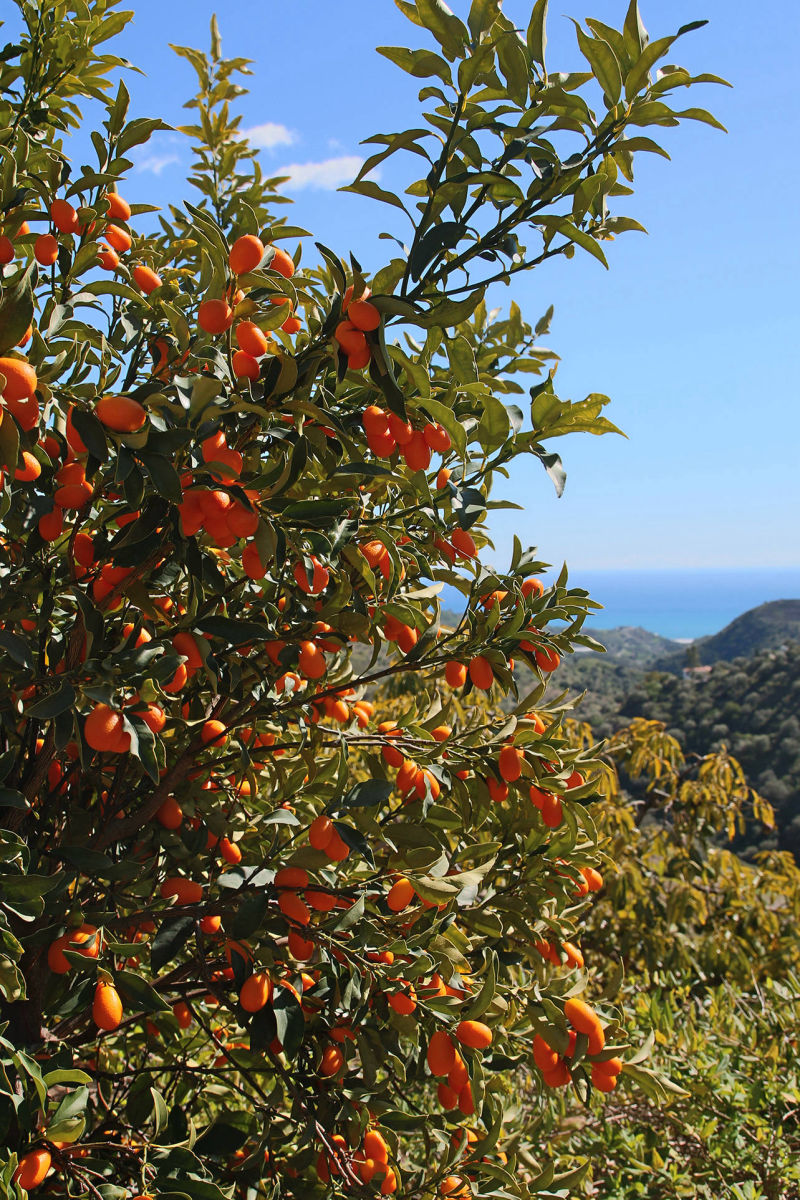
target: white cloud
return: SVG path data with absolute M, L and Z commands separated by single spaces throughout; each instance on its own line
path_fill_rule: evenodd
M 164 154 L 162 155 L 150 155 L 139 160 L 136 164 L 135 169 L 137 173 L 146 172 L 152 173 L 156 175 L 160 175 L 166 167 L 178 163 L 180 160 L 178 156 L 173 154 Z
M 281 190 L 297 190 L 308 188 L 327 190 L 334 190 L 339 187 L 351 183 L 360 169 L 364 160 L 357 155 L 345 155 L 316 162 L 296 163 L 287 164 L 275 170 L 275 176 L 289 176 L 287 183 L 281 185 Z M 369 178 L 376 178 L 376 173 L 371 173 Z
M 294 144 L 297 139 L 296 134 L 286 126 L 278 123 L 267 122 L 242 130 L 242 135 L 248 139 L 252 145 L 260 149 L 272 149 L 278 146 Z

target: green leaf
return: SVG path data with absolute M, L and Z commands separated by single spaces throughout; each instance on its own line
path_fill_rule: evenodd
M 29 809 L 30 805 L 22 793 L 15 789 L 0 787 L 0 808 L 4 807 L 25 810 Z
M 412 50 L 402 47 L 378 46 L 375 50 L 380 54 L 409 74 L 419 78 L 428 78 L 436 75 L 446 83 L 451 83 L 451 73 L 447 62 L 438 55 L 432 51 L 422 49 Z
M 154 486 L 160 495 L 176 504 L 182 501 L 182 489 L 179 476 L 172 463 L 167 457 L 159 454 L 140 452 L 139 457 L 149 474 Z
M 212 637 L 221 639 L 234 646 L 256 641 L 272 640 L 273 634 L 269 627 L 259 622 L 214 616 L 205 618 L 199 621 L 196 626 L 197 630 L 202 633 L 209 633 Z
M 277 1036 L 288 1058 L 294 1058 L 302 1043 L 305 1031 L 305 1019 L 302 1008 L 294 993 L 287 988 L 276 986 L 272 1007 L 274 1013 L 277 1030 Z
M 400 209 L 409 216 L 408 210 L 397 195 L 381 188 L 374 180 L 363 179 L 356 183 L 336 189 L 343 192 L 351 192 L 371 198 L 393 206 Z
M 269 901 L 266 891 L 262 890 L 244 898 L 240 904 L 231 924 L 231 934 L 236 939 L 250 938 L 264 923 L 269 907 Z
M 73 707 L 76 700 L 76 693 L 74 687 L 69 682 L 63 682 L 57 691 L 35 703 L 26 710 L 27 716 L 33 718 L 41 720 L 48 720 L 53 718 Z
M 386 804 L 393 791 L 393 785 L 390 781 L 379 779 L 369 779 L 354 785 L 335 806 L 343 810 L 362 807 L 372 807 Z
M 162 967 L 174 959 L 192 935 L 195 925 L 194 918 L 185 915 L 174 918 L 165 919 L 155 934 L 151 949 L 151 969 L 155 972 L 160 971 Z
M 13 474 L 17 467 L 19 456 L 19 431 L 14 419 L 9 411 L 4 408 L 0 412 L 0 467 L 4 468 Z
M 543 74 L 546 74 L 545 53 L 547 41 L 546 30 L 547 13 L 549 0 L 536 0 L 528 27 L 526 36 L 527 46 L 533 60 L 541 66 Z
M 128 1001 L 128 1006 L 138 1011 L 153 1013 L 163 1011 L 170 1011 L 170 1005 L 157 993 L 155 989 L 140 976 L 131 971 L 125 970 L 116 971 L 115 982 L 117 987 L 124 1000 Z
M 16 347 L 32 321 L 34 310 L 34 303 L 30 280 L 33 265 L 32 261 L 26 270 L 3 288 L 0 294 L 0 355 L 5 355 Z
M 57 1084 L 65 1084 L 69 1083 L 80 1084 L 91 1084 L 93 1081 L 93 1077 L 82 1070 L 77 1068 L 70 1068 L 68 1069 L 58 1069 L 48 1072 L 44 1076 L 44 1083 L 48 1089 Z
M 597 241 L 588 233 L 567 220 L 561 220 L 558 224 L 558 232 L 585 250 L 599 261 L 608 270 L 608 263 L 605 255 Z
M 490 30 L 500 12 L 500 0 L 472 0 L 468 19 L 468 23 L 473 39 L 477 40 L 481 34 Z
M 622 87 L 622 76 L 620 64 L 611 46 L 605 41 L 596 37 L 588 37 L 577 22 L 573 20 L 579 45 L 582 53 L 589 63 L 596 78 L 601 86 L 610 106 L 615 105 L 620 98 Z
M 3 629 L 0 633 L 0 649 L 4 650 L 16 663 L 29 669 L 33 669 L 33 659 L 30 647 L 25 639 L 18 635 Z
M 648 83 L 650 71 L 654 65 L 667 51 L 676 39 L 676 35 L 659 39 L 647 46 L 635 62 L 625 79 L 625 96 L 630 101 Z
M 468 40 L 467 29 L 442 0 L 417 0 L 417 10 L 421 18 L 423 26 L 432 33 L 441 46 L 445 54 L 451 61 L 462 56 Z
M 95 414 L 75 406 L 72 412 L 72 423 L 92 456 L 102 463 L 108 460 L 108 444 L 103 426 Z

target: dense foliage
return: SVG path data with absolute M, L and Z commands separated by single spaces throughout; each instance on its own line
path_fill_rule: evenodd
M 776 844 L 800 860 L 800 644 L 789 644 L 782 650 L 765 652 L 751 657 L 716 662 L 710 672 L 684 678 L 661 672 L 648 673 L 637 683 L 620 708 L 619 720 L 641 717 L 661 721 L 675 734 L 687 755 L 725 746 L 741 763 L 749 779 L 775 808 L 777 841 L 756 827 L 749 830 L 748 841 L 763 845 Z
M 561 1147 L 591 1158 L 596 1194 L 622 1200 L 643 1196 L 786 1200 L 800 1196 L 800 1140 L 796 1116 L 800 1095 L 800 944 L 795 933 L 800 915 L 800 871 L 789 853 L 768 852 L 747 863 L 724 844 L 728 837 L 753 811 L 766 826 L 772 822 L 769 807 L 748 787 L 737 764 L 722 751 L 684 757 L 679 744 L 658 723 L 636 719 L 610 738 L 610 762 L 636 785 L 635 793 L 616 789 L 592 812 L 609 838 L 606 849 L 616 864 L 603 894 L 583 927 L 583 950 L 593 963 L 606 995 L 637 1011 L 640 1021 L 651 1025 L 654 1044 L 648 1063 L 668 1081 L 668 1102 L 644 1098 L 629 1089 L 615 1091 L 603 1108 L 586 1113 L 572 1104 L 542 1120 Z
M 593 602 L 563 575 L 547 589 L 534 551 L 517 543 L 504 571 L 481 564 L 494 476 L 528 454 L 562 487 L 565 474 L 550 439 L 575 431 L 611 432 L 602 395 L 574 403 L 556 396 L 552 355 L 537 345 L 550 322 L 487 309 L 485 289 L 547 259 L 585 251 L 605 263 L 602 244 L 638 224 L 615 209 L 630 192 L 636 153 L 662 151 L 640 128 L 714 119 L 701 109 L 672 110 L 669 95 L 697 81 L 665 60 L 676 37 L 649 42 L 634 1 L 619 31 L 592 19 L 576 35 L 588 71 L 555 73 L 545 68 L 545 0 L 520 33 L 493 0 L 474 0 L 464 23 L 437 0 L 398 3 L 439 49 L 382 48 L 382 54 L 424 82 L 421 128 L 381 136 L 353 188 L 409 218 L 398 255 L 367 281 L 355 256 L 302 249 L 305 233 L 274 214 L 278 197 L 231 112 L 247 62 L 223 59 L 215 22 L 210 55 L 178 47 L 199 75 L 188 134 L 199 203 L 175 204 L 150 234 L 145 210 L 124 200 L 128 155 L 162 123 L 128 116 L 128 91 L 108 78 L 125 64 L 102 49 L 128 18 L 109 0 L 19 0 L 20 34 L 0 52 L 0 395 L 2 627 L 0 631 L 0 928 L 2 1193 L 198 1199 L 335 1193 L 467 1196 L 565 1195 L 589 1176 L 590 1157 L 546 1145 L 505 1101 L 530 1082 L 541 1110 L 555 1112 L 551 1094 L 570 1085 L 593 1114 L 618 1086 L 660 1104 L 667 1085 L 644 1065 L 639 1005 L 601 985 L 610 944 L 599 936 L 596 966 L 574 943 L 611 864 L 598 823 L 611 778 L 595 746 L 566 722 L 568 707 L 546 684 L 564 656 L 595 644 L 581 629 Z M 736 776 L 713 767 L 692 798 L 692 821 L 714 826 L 754 800 Z M 105 122 L 91 137 L 97 163 L 74 168 L 66 151 L 87 97 L 105 105 Z M 401 199 L 370 179 L 371 168 L 401 150 L 425 167 Z M 443 626 L 437 596 L 447 583 L 464 597 L 457 625 Z M 535 672 L 532 692 L 516 695 L 513 659 Z

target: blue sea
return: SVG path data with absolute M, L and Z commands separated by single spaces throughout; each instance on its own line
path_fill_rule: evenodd
M 693 639 L 718 632 L 744 612 L 770 600 L 800 598 L 800 567 L 773 568 L 611 569 L 582 569 L 570 567 L 569 586 L 585 588 L 592 598 L 604 606 L 586 623 L 595 629 L 607 629 L 622 626 L 638 626 L 671 639 Z M 445 607 L 456 607 L 457 595 L 447 588 L 442 597 Z

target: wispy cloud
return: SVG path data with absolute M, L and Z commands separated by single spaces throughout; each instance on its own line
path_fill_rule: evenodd
M 165 154 L 161 155 L 155 154 L 140 159 L 135 166 L 135 171 L 138 173 L 150 172 L 158 176 L 163 172 L 165 168 L 180 161 L 179 156 L 174 154 Z
M 297 138 L 296 134 L 286 126 L 278 123 L 267 122 L 242 130 L 242 135 L 248 139 L 252 145 L 260 149 L 272 149 L 279 146 L 295 144 Z
M 287 182 L 281 185 L 281 190 L 299 190 L 307 188 L 322 190 L 334 190 L 353 181 L 365 160 L 356 155 L 345 155 L 314 162 L 287 164 L 275 170 L 275 176 L 288 176 Z M 370 178 L 376 178 L 376 174 L 371 173 Z

